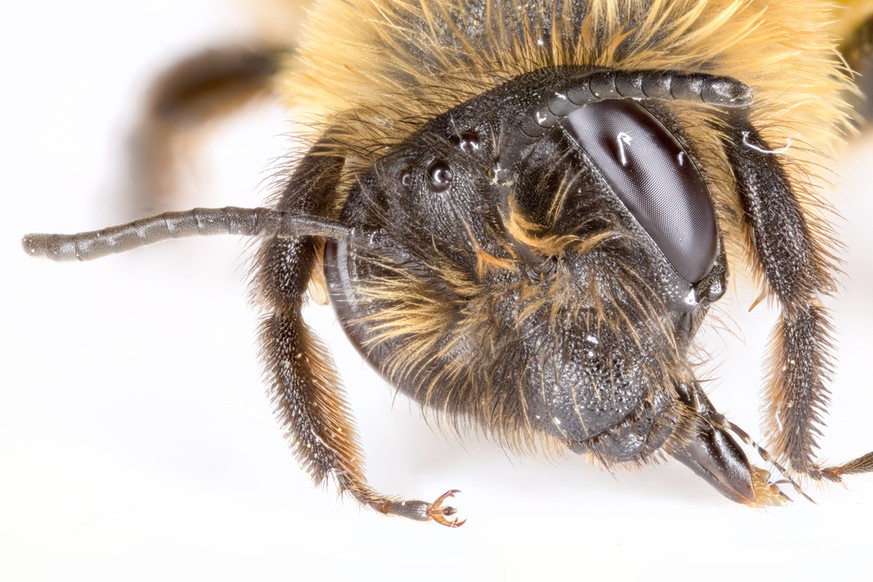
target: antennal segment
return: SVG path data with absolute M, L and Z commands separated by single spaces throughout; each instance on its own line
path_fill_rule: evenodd
M 304 236 L 320 237 L 333 240 L 353 237 L 353 230 L 334 220 L 265 208 L 224 207 L 220 208 L 195 208 L 187 211 L 167 212 L 128 223 L 99 230 L 72 234 L 45 234 L 39 233 L 24 235 L 21 245 L 29 256 L 44 257 L 57 262 L 90 260 L 170 239 L 196 236 L 217 235 L 299 237 Z
M 521 130 L 532 139 L 542 136 L 576 110 L 588 104 L 611 99 L 682 101 L 712 105 L 727 108 L 743 108 L 751 104 L 753 97 L 751 88 L 740 81 L 729 77 L 698 73 L 684 73 L 676 71 L 644 70 L 638 71 L 598 70 L 573 80 L 563 87 L 556 87 L 552 95 L 545 101 L 538 103 L 531 113 L 521 119 Z

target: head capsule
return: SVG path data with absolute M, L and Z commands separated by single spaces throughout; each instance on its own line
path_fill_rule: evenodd
M 711 197 L 691 155 L 643 101 L 626 98 L 623 76 L 589 69 L 541 69 L 464 103 L 425 125 L 359 177 L 349 192 L 340 220 L 369 235 L 367 248 L 329 242 L 324 258 L 330 294 L 351 339 L 391 382 L 420 401 L 461 418 L 473 418 L 499 433 L 513 424 L 543 430 L 571 443 L 591 442 L 619 429 L 626 433 L 619 455 L 633 458 L 651 451 L 669 435 L 671 402 L 653 396 L 688 373 L 685 353 L 708 304 L 724 292 L 725 263 Z M 701 82 L 670 79 L 675 91 L 699 96 L 714 89 Z M 735 98 L 735 93 L 722 91 L 717 98 Z

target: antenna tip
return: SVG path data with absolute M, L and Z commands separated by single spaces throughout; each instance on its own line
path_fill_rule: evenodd
M 20 241 L 24 252 L 30 256 L 40 256 L 44 255 L 45 245 L 45 235 L 37 234 L 25 234 Z

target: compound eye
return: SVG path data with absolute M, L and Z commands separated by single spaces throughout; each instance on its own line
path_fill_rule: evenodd
M 450 188 L 453 177 L 453 172 L 448 162 L 441 160 L 434 160 L 428 167 L 426 171 L 428 181 L 432 190 L 436 192 L 444 192 Z
M 704 278 L 716 261 L 718 242 L 717 228 L 711 197 L 700 173 L 688 154 L 669 130 L 640 105 L 628 100 L 607 100 L 588 104 L 572 112 L 562 123 L 563 128 L 595 164 L 621 201 L 646 231 L 678 273 L 688 282 L 695 283 Z

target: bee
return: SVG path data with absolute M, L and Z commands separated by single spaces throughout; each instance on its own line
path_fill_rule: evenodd
M 30 234 L 22 242 L 27 254 L 58 260 L 87 260 L 171 238 L 217 234 L 259 237 L 252 291 L 262 309 L 261 350 L 271 397 L 297 460 L 318 484 L 332 478 L 340 492 L 381 513 L 456 527 L 464 523 L 449 504 L 454 488 L 428 501 L 386 494 L 369 484 L 350 408 L 329 354 L 302 316 L 306 294 L 328 296 L 349 338 L 376 370 L 448 430 L 478 429 L 512 451 L 583 453 L 609 469 L 676 459 L 730 499 L 753 507 L 784 503 L 789 497 L 780 486 L 808 479 L 839 482 L 844 475 L 873 471 L 873 453 L 840 465 L 823 465 L 816 455 L 829 395 L 832 329 L 824 300 L 836 290 L 837 257 L 822 191 L 828 155 L 849 127 L 853 86 L 830 37 L 831 8 L 817 2 L 766 3 L 692 0 L 521 2 L 499 0 L 363 2 L 327 0 L 314 4 L 295 51 L 266 46 L 253 52 L 205 53 L 178 66 L 158 85 L 151 119 L 220 115 L 267 89 L 309 116 L 305 153 L 294 160 L 275 199 L 265 207 L 197 209 L 165 213 L 116 227 L 70 235 Z M 708 398 L 695 368 L 696 339 L 709 311 L 727 290 L 729 269 L 745 261 L 756 275 L 762 296 L 780 308 L 764 393 L 766 448 L 718 411 Z M 775 467 L 776 476 L 748 461 L 744 445 Z M 168 136 L 156 133 L 150 151 L 161 155 Z

